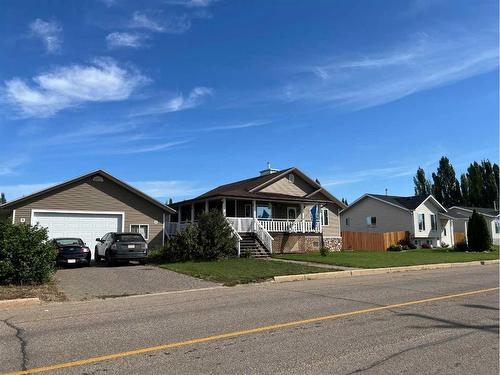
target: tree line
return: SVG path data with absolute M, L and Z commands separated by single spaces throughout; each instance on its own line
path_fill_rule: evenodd
M 432 180 L 427 179 L 424 169 L 419 167 L 413 180 L 415 195 L 425 195 L 432 194 L 444 207 L 461 206 L 492 208 L 499 209 L 499 189 L 500 185 L 499 174 L 499 166 L 495 163 L 492 164 L 489 160 L 484 160 L 479 163 L 475 161 L 471 163 L 467 169 L 466 173 L 461 174 L 459 181 L 456 176 L 455 171 L 451 163 L 447 157 L 444 156 L 440 159 L 437 171 L 432 173 Z

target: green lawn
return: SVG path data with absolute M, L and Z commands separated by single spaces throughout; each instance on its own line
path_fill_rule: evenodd
M 332 252 L 324 257 L 317 252 L 298 254 L 291 254 L 275 255 L 276 258 L 323 263 L 343 266 L 363 268 L 374 268 L 403 266 L 427 264 L 461 262 L 499 259 L 499 253 L 498 246 L 496 246 L 493 251 L 481 253 L 473 252 L 458 252 L 448 249 L 424 249 L 410 250 L 402 252 L 384 252 L 352 251 Z
M 269 279 L 275 276 L 297 274 L 312 273 L 330 271 L 330 270 L 294 264 L 273 261 L 271 260 L 262 260 L 242 258 L 238 259 L 230 259 L 215 261 L 202 261 L 198 262 L 190 261 L 182 263 L 168 263 L 160 265 L 160 267 L 181 273 L 230 286 L 233 285 L 261 281 Z

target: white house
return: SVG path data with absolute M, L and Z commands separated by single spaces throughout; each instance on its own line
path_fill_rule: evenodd
M 462 233 L 467 242 L 467 224 L 469 219 L 472 214 L 473 210 L 475 210 L 483 216 L 487 221 L 490 234 L 494 244 L 500 244 L 500 214 L 499 210 L 491 208 L 465 207 L 455 206 L 448 209 L 448 213 L 454 218 L 454 233 Z

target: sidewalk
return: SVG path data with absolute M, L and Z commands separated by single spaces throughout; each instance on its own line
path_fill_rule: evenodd
M 308 266 L 313 266 L 313 267 L 329 269 L 334 270 L 346 271 L 353 270 L 357 270 L 361 268 L 359 268 L 342 266 L 338 265 L 334 265 L 314 262 L 302 261 L 283 259 L 274 258 L 270 257 L 265 259 L 275 261 L 288 263 L 297 264 Z

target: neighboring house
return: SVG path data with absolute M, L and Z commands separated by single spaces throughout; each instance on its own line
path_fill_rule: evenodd
M 455 206 L 448 209 L 448 214 L 454 218 L 454 233 L 456 238 L 458 239 L 467 241 L 467 224 L 469 219 L 472 214 L 473 210 L 475 210 L 482 215 L 487 221 L 490 234 L 494 244 L 500 244 L 500 214 L 499 210 L 488 208 L 466 207 Z
M 365 194 L 354 202 L 341 212 L 341 224 L 342 232 L 385 232 L 406 231 L 410 233 L 410 238 L 417 246 L 427 244 L 438 247 L 444 244 L 453 245 L 453 219 L 448 215 L 447 211 L 432 195 L 403 197 L 372 194 Z
M 243 238 L 243 244 L 247 243 L 249 247 L 260 245 L 266 253 L 275 252 L 299 252 L 317 250 L 322 246 L 335 250 L 341 250 L 341 243 L 339 219 L 339 211 L 346 206 L 319 184 L 294 167 L 283 170 L 276 170 L 269 167 L 260 172 L 260 176 L 220 186 L 193 199 L 171 204 L 179 213 L 171 216 L 171 221 L 167 226 L 169 233 L 174 233 L 185 226 L 196 222 L 200 214 L 215 209 L 224 214 L 233 227 Z M 312 212 L 316 214 L 313 221 Z
M 79 237 L 90 247 L 93 254 L 97 238 L 102 238 L 107 232 L 138 232 L 142 234 L 151 246 L 163 245 L 164 237 L 164 225 L 167 216 L 175 211 L 124 182 L 101 170 L 97 170 L 63 183 L 1 205 L 0 210 L 4 216 L 9 215 L 14 223 L 39 224 L 48 229 L 49 238 L 66 237 Z

